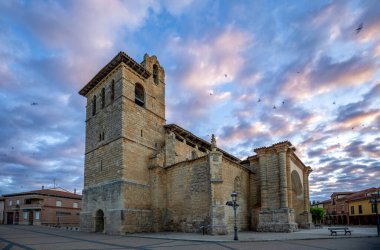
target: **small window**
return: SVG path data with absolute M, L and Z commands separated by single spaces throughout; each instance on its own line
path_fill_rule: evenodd
M 78 208 L 78 203 L 76 202 L 73 203 L 73 208 Z
M 100 171 L 104 170 L 103 169 L 102 159 L 100 162 Z
M 351 214 L 355 214 L 355 211 L 354 206 L 351 206 Z
M 196 151 L 192 151 L 191 155 L 191 159 L 195 159 L 198 158 Z
M 16 205 L 20 205 L 20 200 L 16 200 Z
M 155 84 L 157 85 L 159 84 L 159 80 L 158 67 L 155 63 L 153 66 L 153 79 Z
M 12 206 L 13 202 L 12 200 L 9 200 L 9 206 Z
M 35 211 L 35 220 L 40 220 L 40 211 Z
M 362 209 L 362 205 L 360 205 L 358 206 L 359 210 L 359 214 L 362 214 L 363 213 Z
M 371 204 L 371 211 L 372 213 L 376 213 L 377 211 L 377 204 Z
M 105 88 L 102 88 L 101 95 L 101 108 L 103 109 L 105 106 Z
M 143 137 L 143 130 L 141 130 L 141 137 Z
M 234 192 L 238 193 L 239 195 L 241 186 L 240 180 L 239 176 L 238 178 L 237 176 L 234 181 Z
M 111 98 L 110 96 L 112 102 L 113 100 L 114 102 L 115 94 L 115 85 L 114 80 L 112 80 L 111 87 Z
M 92 115 L 94 116 L 96 113 L 96 95 L 93 96 L 92 105 Z
M 135 88 L 135 103 L 140 106 L 143 107 L 145 106 L 145 96 L 144 89 L 142 85 L 138 83 L 136 83 Z
M 23 212 L 23 219 L 26 219 L 24 220 L 28 219 L 28 212 Z
M 59 207 L 63 206 L 62 205 L 62 202 L 59 200 L 56 201 L 56 206 Z

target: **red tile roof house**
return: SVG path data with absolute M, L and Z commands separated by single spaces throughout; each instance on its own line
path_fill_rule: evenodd
M 44 225 L 66 227 L 79 227 L 79 220 L 82 202 L 82 196 L 77 194 L 61 190 L 62 189 L 43 189 L 41 190 L 37 190 L 26 192 L 9 194 L 3 195 L 4 201 L 4 224 L 36 225 Z

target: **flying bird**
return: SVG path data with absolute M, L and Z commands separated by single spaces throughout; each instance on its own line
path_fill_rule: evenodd
M 337 103 L 334 101 L 333 104 L 334 105 Z
M 363 28 L 363 23 L 360 23 L 360 24 L 356 30 L 356 34 L 358 34 Z
M 285 103 L 285 101 L 282 101 L 283 106 Z
M 224 74 L 225 78 L 227 78 L 229 76 L 226 74 Z
M 34 106 L 38 105 L 38 103 L 37 102 L 33 102 L 29 105 Z
M 276 109 L 276 106 L 274 104 L 273 109 Z
M 260 99 L 259 97 L 258 102 L 261 102 L 261 98 Z

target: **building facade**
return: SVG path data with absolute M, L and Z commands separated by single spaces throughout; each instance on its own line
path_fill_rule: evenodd
M 3 224 L 4 222 L 4 209 L 5 199 L 2 197 L 0 197 L 0 224 Z
M 79 220 L 82 200 L 82 196 L 73 193 L 52 189 L 42 189 L 33 191 L 3 195 L 4 201 L 4 224 L 36 225 L 64 226 L 77 227 L 79 226 Z
M 86 113 L 86 139 L 84 173 L 83 208 L 81 214 L 81 230 L 121 234 L 132 232 L 171 231 L 196 232 L 202 226 L 206 226 L 210 234 L 225 234 L 233 230 L 233 210 L 226 205 L 232 191 L 238 192 L 238 226 L 240 230 L 292 232 L 301 227 L 308 228 L 312 226 L 309 210 L 309 187 L 308 178 L 312 168 L 304 165 L 295 153 L 295 148 L 287 141 L 256 149 L 256 154 L 243 161 L 217 147 L 215 136 L 208 142 L 175 124 L 166 124 L 165 113 L 165 72 L 155 56 L 145 55 L 142 63 L 138 63 L 123 52 L 120 52 L 80 90 L 80 94 L 87 98 Z
M 349 224 L 354 225 L 376 225 L 376 217 L 379 211 L 379 204 L 373 202 L 374 200 L 373 194 L 380 194 L 380 188 L 370 188 L 368 189 L 362 190 L 351 195 L 347 197 L 347 205 L 349 212 Z M 380 199 L 379 202 L 380 204 Z

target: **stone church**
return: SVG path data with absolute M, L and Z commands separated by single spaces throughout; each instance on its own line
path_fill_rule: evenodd
M 166 124 L 165 113 L 165 72 L 156 57 L 145 54 L 143 62 L 138 63 L 122 51 L 106 64 L 78 93 L 87 98 L 83 204 L 81 215 L 81 231 L 102 232 L 113 234 L 123 234 L 133 232 L 177 231 L 184 232 L 199 232 L 201 226 L 206 227 L 209 234 L 226 234 L 233 231 L 234 218 L 233 209 L 226 205 L 234 191 L 238 194 L 237 222 L 239 230 L 282 232 L 291 232 L 312 226 L 309 208 L 309 187 L 308 178 L 312 168 L 304 165 L 295 153 L 295 149 L 290 142 L 286 141 L 255 149 L 255 154 L 243 160 L 217 147 L 214 135 L 210 143 L 175 124 Z

